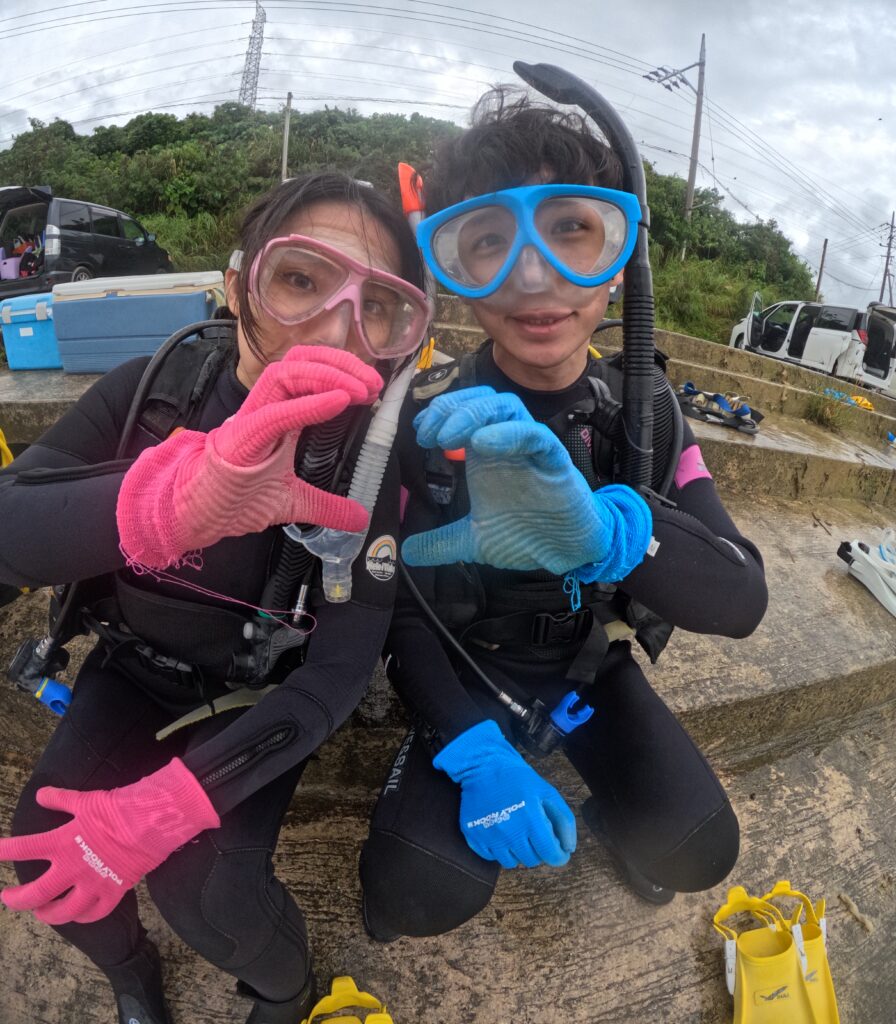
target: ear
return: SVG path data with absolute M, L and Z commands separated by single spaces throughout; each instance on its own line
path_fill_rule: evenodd
M 239 302 L 237 285 L 238 279 L 238 272 L 232 268 L 228 268 L 225 272 L 225 293 L 228 307 L 235 317 L 239 318 Z
M 619 285 L 623 283 L 624 275 L 624 270 L 621 270 L 608 282 L 611 288 L 617 287 Z

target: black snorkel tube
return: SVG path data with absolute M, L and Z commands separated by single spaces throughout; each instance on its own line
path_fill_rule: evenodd
M 624 482 L 636 489 L 651 487 L 653 451 L 654 306 L 652 280 L 648 251 L 649 210 L 647 203 L 644 169 L 637 147 L 628 129 L 611 104 L 592 87 L 568 71 L 550 64 L 531 65 L 521 61 L 514 61 L 513 69 L 528 85 L 555 102 L 579 106 L 603 133 L 622 164 L 623 174 L 622 189 L 636 195 L 641 207 L 642 219 L 638 227 L 635 249 L 624 270 L 623 347 L 623 412 L 624 436 L 620 449 L 621 474 Z

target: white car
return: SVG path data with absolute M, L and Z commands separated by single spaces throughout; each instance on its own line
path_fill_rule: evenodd
M 893 382 L 896 368 L 896 309 L 873 303 L 865 310 L 812 302 L 784 301 L 761 310 L 761 297 L 756 293 L 748 316 L 732 329 L 729 345 L 800 365 L 874 389 L 887 390 Z

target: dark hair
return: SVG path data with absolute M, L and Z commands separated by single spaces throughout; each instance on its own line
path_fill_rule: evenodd
M 423 273 L 418 249 L 412 232 L 403 215 L 388 198 L 369 186 L 341 172 L 317 172 L 300 176 L 282 183 L 255 201 L 245 213 L 240 230 L 240 242 L 243 255 L 237 281 L 241 325 L 248 343 L 254 354 L 264 361 L 265 355 L 258 335 L 259 323 L 253 313 L 248 290 L 249 271 L 254 259 L 270 239 L 276 237 L 285 221 L 300 211 L 320 202 L 335 201 L 352 205 L 372 216 L 387 230 L 397 244 L 400 257 L 400 277 L 418 287 L 423 288 Z
M 594 135 L 583 115 L 532 102 L 522 89 L 508 85 L 498 85 L 482 96 L 473 108 L 470 128 L 459 135 L 443 140 L 435 150 L 433 165 L 426 178 L 427 209 L 430 214 L 470 197 L 519 186 L 547 171 L 551 183 L 594 185 L 618 189 L 622 182 L 621 164 L 611 149 Z

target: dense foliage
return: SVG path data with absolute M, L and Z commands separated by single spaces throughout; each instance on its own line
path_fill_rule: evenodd
M 234 243 L 241 208 L 280 179 L 283 114 L 254 112 L 236 103 L 218 106 L 212 115 L 143 113 L 124 125 L 97 127 L 90 136 L 79 135 L 62 119 L 48 124 L 35 120 L 0 157 L 0 184 L 49 184 L 57 195 L 108 204 L 137 216 L 170 252 L 179 270 L 223 268 Z M 811 273 L 773 222 L 739 223 L 722 205 L 722 195 L 712 190 L 698 189 L 691 224 L 683 218 L 685 182 L 680 177 L 661 175 L 647 164 L 648 192 L 652 215 L 651 238 L 658 326 L 725 341 L 733 323 L 743 315 L 755 289 L 767 300 L 811 297 Z M 454 124 L 416 114 L 363 116 L 352 110 L 326 109 L 292 116 L 288 162 L 290 172 L 331 167 L 344 169 L 398 196 L 395 167 L 400 159 L 424 167 L 436 139 L 459 130 Z

